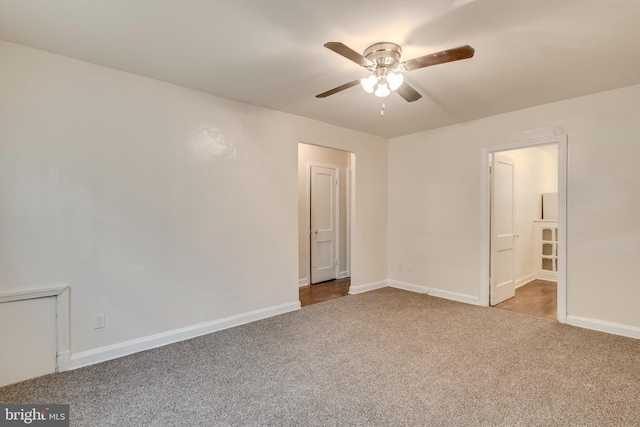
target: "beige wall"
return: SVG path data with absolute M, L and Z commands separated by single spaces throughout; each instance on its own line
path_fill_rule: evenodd
M 299 218 L 298 231 L 299 243 L 298 248 L 299 254 L 298 263 L 300 284 L 309 284 L 309 278 L 310 248 L 309 233 L 310 227 L 309 220 L 308 189 L 308 163 L 312 162 L 338 166 L 339 172 L 339 274 L 348 274 L 347 255 L 347 182 L 346 176 L 347 170 L 350 165 L 350 152 L 334 149 L 301 143 L 298 146 L 298 212 Z
M 76 354 L 101 352 L 103 348 L 233 316 L 297 303 L 299 268 L 298 142 L 304 142 L 354 152 L 356 200 L 351 276 L 354 286 L 393 279 L 479 297 L 480 269 L 480 147 L 568 133 L 568 314 L 640 327 L 639 296 L 635 267 L 640 256 L 640 143 L 640 85 L 523 110 L 390 140 L 287 114 L 221 99 L 196 91 L 5 42 L 0 44 L 0 251 L 0 292 L 41 284 L 66 283 L 71 286 L 71 351 Z M 107 327 L 97 331 L 91 327 L 94 313 L 106 313 Z M 412 271 L 397 272 L 399 263 L 412 265 Z
M 389 143 L 389 274 L 392 279 L 477 297 L 480 292 L 480 151 L 483 147 L 562 134 L 568 134 L 567 310 L 571 315 L 640 328 L 640 311 L 636 308 L 640 297 L 636 267 L 640 254 L 640 172 L 638 164 L 640 157 L 640 85 L 595 94 L 393 139 Z M 396 266 L 401 263 L 413 265 L 413 273 L 399 273 Z
M 353 245 L 352 282 L 364 284 L 386 280 L 387 146 L 386 139 L 300 117 L 226 100 L 185 88 L 5 42 L 0 42 L 0 255 L 0 292 L 43 284 L 64 283 L 71 285 L 71 351 L 76 363 L 97 359 L 103 351 L 117 352 L 144 346 L 148 337 L 172 338 L 172 332 L 252 313 L 253 317 L 298 305 L 298 143 L 302 141 L 350 151 L 357 155 L 357 205 Z M 95 331 L 91 325 L 95 313 L 105 313 L 107 327 Z

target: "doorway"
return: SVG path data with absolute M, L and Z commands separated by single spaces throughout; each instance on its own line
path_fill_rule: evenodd
M 330 294 L 331 298 L 344 295 L 348 292 L 351 274 L 351 227 L 354 194 L 352 185 L 355 162 L 355 155 L 347 151 L 303 143 L 298 143 L 299 257 L 299 276 L 300 298 L 308 300 L 310 295 L 312 301 L 317 297 L 323 300 Z M 330 289 L 330 292 L 321 291 L 320 287 Z
M 562 324 L 566 322 L 566 135 L 481 149 L 482 237 L 481 255 L 482 259 L 481 300 L 483 304 L 549 317 L 549 299 L 553 298 L 555 316 Z M 557 212 L 553 212 L 552 200 L 556 200 Z M 543 212 L 543 193 L 547 208 Z M 536 312 L 536 303 L 540 311 Z

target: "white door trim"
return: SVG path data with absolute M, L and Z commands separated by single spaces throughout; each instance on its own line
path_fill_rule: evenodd
M 340 207 L 339 203 L 340 195 L 339 190 L 340 186 L 339 175 L 339 166 L 335 165 L 317 162 L 309 161 L 306 168 L 307 172 L 307 179 L 306 192 L 307 206 L 306 211 L 307 215 L 307 245 L 309 248 L 309 259 L 307 265 L 307 275 L 308 283 L 311 284 L 311 259 L 312 259 L 310 234 L 311 230 L 311 169 L 313 166 L 334 169 L 336 173 L 336 186 L 334 194 L 335 203 L 334 204 L 335 209 L 334 214 L 336 219 L 334 240 L 336 247 L 336 258 L 338 262 L 334 264 L 336 280 L 339 276 L 340 242 L 339 238 L 340 236 Z
M 347 256 L 351 287 L 360 282 L 357 281 L 358 272 L 356 267 L 355 269 L 353 263 L 354 257 L 354 245 L 357 227 L 356 224 L 356 210 L 357 206 L 356 201 L 356 180 L 357 176 L 356 167 L 356 154 L 350 151 L 350 171 L 351 169 L 350 179 L 348 205 L 349 213 L 348 222 L 349 220 L 348 235 L 348 251 Z
M 558 145 L 558 271 L 557 294 L 557 320 L 562 323 L 567 323 L 567 289 L 566 285 L 567 273 L 567 242 L 566 238 L 567 214 L 567 135 L 560 135 L 550 137 L 481 148 L 481 173 L 480 180 L 481 208 L 480 217 L 481 223 L 480 258 L 481 262 L 480 295 L 480 305 L 489 306 L 489 282 L 490 260 L 489 241 L 490 237 L 489 198 L 489 154 L 504 151 L 554 144 Z
M 345 196 L 346 204 L 346 222 L 345 220 L 346 228 L 345 232 L 346 238 L 346 260 L 345 273 L 344 277 L 350 277 L 351 267 L 351 211 L 352 175 L 352 171 L 351 167 L 347 167 L 345 172 L 346 182 L 346 198 Z

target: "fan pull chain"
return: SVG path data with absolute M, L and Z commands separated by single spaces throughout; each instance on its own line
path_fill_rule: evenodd
M 383 100 L 381 107 L 381 110 L 380 115 L 383 116 L 384 116 L 385 104 Z

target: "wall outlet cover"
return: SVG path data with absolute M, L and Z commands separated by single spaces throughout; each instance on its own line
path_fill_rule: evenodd
M 99 314 L 95 314 L 94 316 L 94 320 L 93 325 L 94 329 L 98 329 L 106 327 L 105 326 L 105 315 L 106 314 L 103 313 Z

